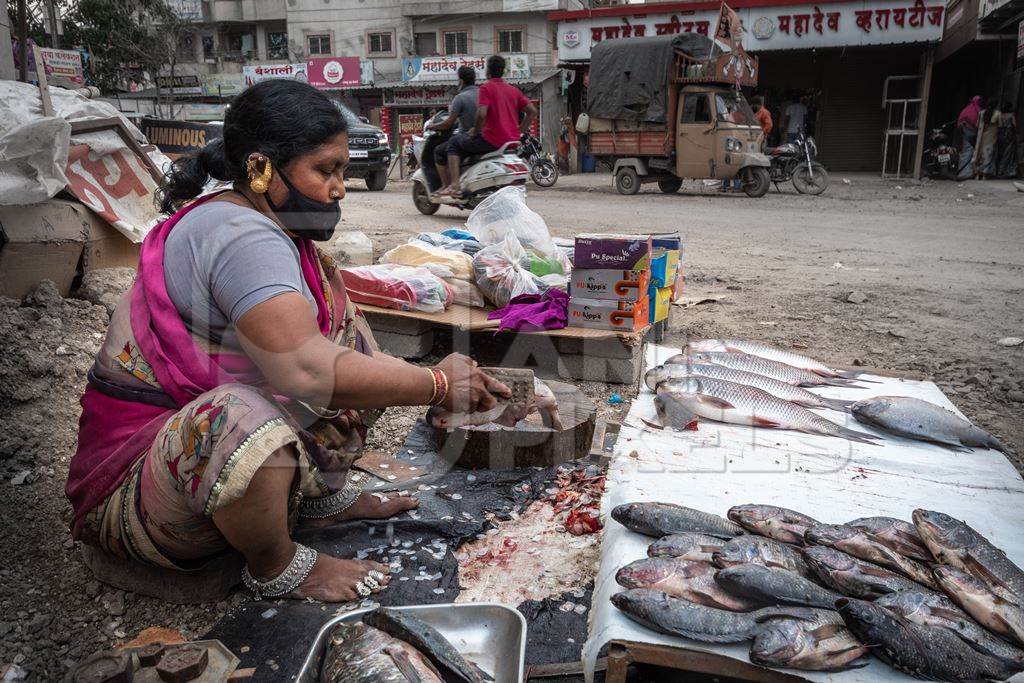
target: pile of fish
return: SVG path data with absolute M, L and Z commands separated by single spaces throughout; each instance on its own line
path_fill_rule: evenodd
M 362 621 L 342 622 L 330 632 L 321 667 L 320 681 L 327 683 L 378 683 L 382 681 L 392 681 L 402 683 L 481 683 L 494 679 L 465 659 L 442 634 L 428 624 L 406 612 L 382 607 L 364 615 Z
M 913 511 L 913 523 L 885 516 L 856 519 L 843 524 L 824 524 L 799 512 L 768 505 L 749 504 L 732 507 L 724 517 L 670 503 L 628 503 L 612 509 L 612 518 L 634 532 L 654 538 L 646 557 L 621 567 L 615 577 L 624 590 L 610 597 L 613 604 L 631 619 L 657 632 L 705 642 L 722 643 L 751 641 L 750 661 L 763 666 L 833 672 L 865 665 L 870 653 L 897 669 L 921 679 L 949 681 L 1004 680 L 1024 669 L 1024 572 L 972 527 L 943 513 L 919 509 Z
M 838 437 L 861 443 L 875 443 L 881 436 L 847 428 L 815 413 L 810 409 L 825 409 L 849 414 L 866 426 L 908 438 L 933 442 L 958 451 L 976 447 L 1006 450 L 998 440 L 949 410 L 916 398 L 892 396 L 878 396 L 858 401 L 847 401 L 822 397 L 805 387 L 832 386 L 866 388 L 859 373 L 835 370 L 812 358 L 757 342 L 737 340 L 703 340 L 689 343 L 681 353 L 645 373 L 645 384 L 657 394 L 654 400 L 661 426 L 684 430 L 699 418 L 748 426 L 778 428 Z

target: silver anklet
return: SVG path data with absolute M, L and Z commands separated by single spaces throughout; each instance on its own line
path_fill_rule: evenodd
M 299 506 L 299 517 L 307 519 L 325 519 L 341 513 L 353 505 L 362 492 L 361 488 L 348 482 L 339 490 L 329 496 L 313 498 L 304 496 Z
M 244 585 L 253 593 L 256 600 L 281 597 L 293 591 L 301 585 L 310 574 L 318 556 L 317 551 L 296 542 L 296 551 L 290 563 L 281 574 L 267 581 L 258 581 L 251 575 L 247 564 L 243 569 L 241 574 Z

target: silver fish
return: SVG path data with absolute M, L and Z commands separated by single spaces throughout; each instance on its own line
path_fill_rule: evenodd
M 728 518 L 753 533 L 772 538 L 780 542 L 803 545 L 804 535 L 807 529 L 818 524 L 817 520 L 798 512 L 777 506 L 761 504 L 744 504 L 731 507 L 727 513 Z
M 1021 599 L 1011 592 L 1001 587 L 987 585 L 969 573 L 950 566 L 939 566 L 934 569 L 936 579 L 947 595 L 977 621 L 991 631 L 1019 645 L 1024 645 L 1024 606 Z
M 814 386 L 827 385 L 851 387 L 861 387 L 856 383 L 848 379 L 823 377 L 813 372 L 775 361 L 743 353 L 701 352 L 680 353 L 668 359 L 665 364 L 712 364 L 721 365 L 734 369 L 764 375 L 791 384 L 801 386 Z
M 865 656 L 869 651 L 847 628 L 839 614 L 830 610 L 811 610 L 814 614 L 807 617 L 775 616 L 768 618 L 756 634 L 750 650 L 750 661 L 758 665 L 816 671 L 838 671 L 865 666 L 866 663 L 854 664 L 855 661 Z
M 823 408 L 846 412 L 855 401 L 849 400 L 831 399 L 820 396 L 804 388 L 759 374 L 732 369 L 722 365 L 708 364 L 666 364 L 650 369 L 645 376 L 645 381 L 648 387 L 654 391 L 662 381 L 668 383 L 691 376 L 704 377 L 732 382 L 760 389 L 776 397 L 807 408 Z
M 710 339 L 689 342 L 682 352 L 723 352 L 744 353 L 784 363 L 788 365 L 810 371 L 825 377 L 834 377 L 852 379 L 859 377 L 860 372 L 841 371 L 833 369 L 814 359 L 789 350 L 779 348 L 755 341 L 724 339 Z
M 875 437 L 849 429 L 825 419 L 804 408 L 779 399 L 759 389 L 725 381 L 708 378 L 689 377 L 669 386 L 662 384 L 659 389 L 663 404 L 670 400 L 678 402 L 684 409 L 704 418 L 727 423 L 794 430 L 806 433 L 826 435 L 863 443 L 872 443 Z
M 928 566 L 910 559 L 893 550 L 863 530 L 851 526 L 822 524 L 810 528 L 804 536 L 807 544 L 826 546 L 846 553 L 856 558 L 867 561 L 900 573 L 925 586 L 935 590 L 939 589 L 933 578 L 931 570 Z
M 700 605 L 731 611 L 747 612 L 762 605 L 758 602 L 732 595 L 715 582 L 714 576 L 717 568 L 709 563 L 680 560 L 675 558 L 655 557 L 635 561 L 619 569 L 616 575 L 617 583 L 627 589 L 649 588 L 662 591 L 671 596 L 685 599 Z
M 805 576 L 809 575 L 809 570 L 799 551 L 788 545 L 760 536 L 749 535 L 737 537 L 727 542 L 721 549 L 714 553 L 713 561 L 718 567 L 723 568 L 744 564 L 754 564 L 790 570 Z
M 679 559 L 692 561 L 711 562 L 714 552 L 722 547 L 724 540 L 710 535 L 696 532 L 686 532 L 665 536 L 657 540 L 649 546 L 647 552 L 649 557 L 674 557 Z
M 969 448 L 989 448 L 1006 452 L 1006 448 L 999 440 L 952 412 L 940 406 L 916 398 L 896 396 L 878 396 L 852 404 L 850 411 L 859 422 L 906 438 L 937 443 L 959 451 Z
M 320 681 L 331 683 L 443 683 L 443 679 L 423 656 L 411 646 L 377 629 L 359 622 L 340 624 L 331 631 L 321 669 Z
M 902 590 L 923 590 L 920 585 L 899 574 L 833 549 L 821 546 L 812 546 L 804 549 L 804 557 L 810 567 L 822 582 L 829 587 L 848 596 L 872 600 L 885 594 Z
M 657 538 L 668 535 L 686 532 L 695 532 L 726 538 L 730 538 L 745 533 L 741 527 L 720 516 L 673 504 L 653 502 L 635 502 L 616 506 L 611 513 L 612 518 L 632 531 Z
M 847 526 L 851 526 L 865 531 L 869 533 L 880 542 L 906 557 L 921 562 L 931 563 L 935 560 L 921 538 L 916 528 L 912 523 L 890 517 L 864 517 L 847 522 Z

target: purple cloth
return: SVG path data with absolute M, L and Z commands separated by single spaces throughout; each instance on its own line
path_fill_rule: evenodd
M 500 319 L 499 331 L 505 330 L 518 331 L 536 331 L 560 329 L 567 326 L 567 314 L 569 295 L 561 289 L 553 288 L 541 295 L 533 294 L 523 294 L 513 298 L 506 307 L 491 312 L 488 316 L 489 320 Z

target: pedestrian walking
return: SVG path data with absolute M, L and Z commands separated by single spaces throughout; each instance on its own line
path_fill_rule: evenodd
M 974 166 L 975 148 L 980 120 L 982 97 L 975 95 L 959 114 L 957 121 L 957 128 L 961 139 L 959 156 L 960 164 L 957 176 L 957 180 L 967 180 L 975 176 Z
M 794 142 L 805 127 L 808 110 L 807 104 L 808 98 L 803 96 L 796 101 L 788 105 L 784 111 L 784 119 L 787 142 Z
M 980 180 L 992 178 L 995 173 L 995 161 L 998 130 L 999 113 L 994 99 L 989 99 L 979 117 L 978 139 L 974 162 L 976 178 Z
M 1016 178 L 1018 174 L 1018 143 L 1017 122 L 1012 104 L 1008 101 L 1004 101 L 999 108 L 998 127 L 996 147 L 996 167 L 995 176 L 1004 179 Z

